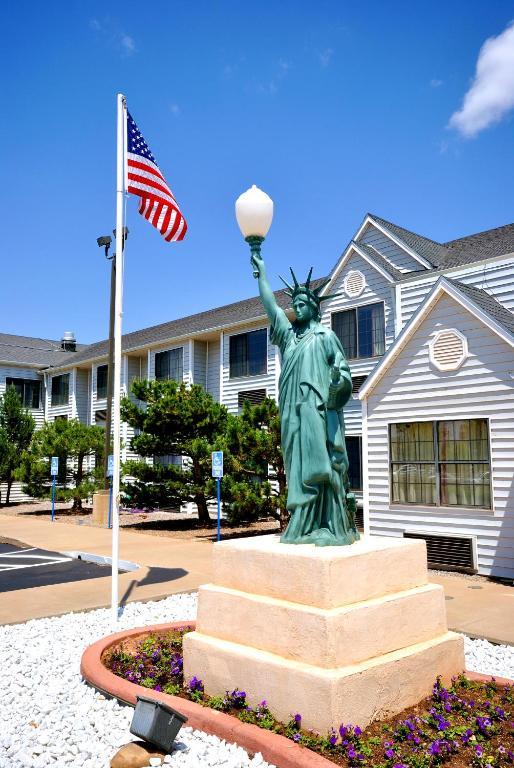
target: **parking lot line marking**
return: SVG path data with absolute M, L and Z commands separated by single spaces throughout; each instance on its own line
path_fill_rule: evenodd
M 1 553 L 0 552 L 0 557 L 4 557 L 14 555 L 20 554 L 23 552 L 35 551 L 38 548 L 34 547 L 32 548 L 28 548 L 21 550 L 16 550 L 11 552 Z
M 9 557 L 9 559 L 29 559 L 50 560 L 56 560 L 55 556 L 35 555 L 25 555 L 22 553 L 12 553 L 7 555 L 0 553 L 0 561 L 5 557 Z M 67 557 L 68 561 L 73 558 Z

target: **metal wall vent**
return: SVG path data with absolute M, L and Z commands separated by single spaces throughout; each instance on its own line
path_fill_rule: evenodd
M 364 383 L 368 377 L 367 375 L 363 375 L 359 376 L 353 376 L 352 379 L 352 392 L 353 394 L 357 394 L 360 388 Z
M 244 402 L 248 401 L 252 405 L 256 405 L 262 402 L 266 397 L 266 389 L 253 389 L 255 390 L 238 391 L 238 407 L 242 409 Z
M 361 295 L 365 287 L 365 277 L 360 271 L 352 270 L 346 276 L 344 282 L 344 288 L 345 292 L 349 298 L 355 298 Z
M 452 371 L 458 369 L 462 364 L 468 355 L 467 341 L 464 335 L 454 328 L 437 332 L 430 344 L 430 359 L 433 365 L 438 369 L 442 371 Z
M 474 554 L 473 537 L 461 537 L 450 535 L 436 535 L 404 531 L 403 538 L 420 539 L 426 541 L 428 566 L 430 568 L 459 571 L 470 573 L 476 573 L 477 569 Z
M 362 532 L 364 531 L 364 511 L 362 506 L 358 506 L 355 515 L 355 519 L 356 525 L 358 530 Z

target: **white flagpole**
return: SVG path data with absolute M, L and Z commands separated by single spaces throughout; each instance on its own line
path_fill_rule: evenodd
M 119 535 L 120 474 L 121 468 L 121 448 L 120 444 L 121 422 L 120 410 L 121 388 L 121 339 L 122 317 L 123 269 L 123 252 L 124 248 L 123 231 L 123 212 L 125 185 L 126 110 L 125 97 L 121 94 L 117 94 L 117 175 L 116 198 L 116 266 L 115 299 L 113 407 L 113 448 L 112 507 L 112 566 L 111 589 L 111 613 L 113 625 L 117 625 L 119 596 L 118 591 Z

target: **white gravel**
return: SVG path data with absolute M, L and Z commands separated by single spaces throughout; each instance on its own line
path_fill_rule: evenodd
M 102 609 L 90 612 L 70 614 L 64 616 L 30 621 L 24 624 L 0 627 L 0 657 L 3 687 L 0 703 L 0 768 L 107 768 L 112 757 L 119 747 L 133 739 L 129 731 L 134 708 L 119 705 L 116 701 L 106 699 L 81 680 L 79 670 L 81 655 L 86 646 L 112 631 L 110 623 L 110 611 Z M 251 758 L 242 748 L 201 732 L 187 727 L 181 729 L 176 743 L 177 749 L 165 761 L 173 768 L 273 768 L 258 754 Z M 194 619 L 196 612 L 196 595 L 176 595 L 158 602 L 128 604 L 119 622 L 120 629 L 170 621 Z M 466 662 L 469 669 L 514 679 L 514 648 L 466 638 Z

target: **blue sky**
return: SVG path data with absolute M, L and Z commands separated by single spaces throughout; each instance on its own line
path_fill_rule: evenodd
M 3 179 L 0 190 L 2 275 L 0 331 L 58 339 L 69 328 L 82 343 L 96 341 L 107 336 L 109 270 L 95 237 L 110 231 L 115 222 L 116 94 L 120 90 L 177 198 L 190 226 L 185 242 L 169 245 L 137 212 L 137 200 L 129 199 L 123 331 L 130 331 L 257 294 L 247 250 L 234 220 L 234 200 L 254 182 L 275 201 L 275 217 L 263 251 L 274 288 L 291 263 L 300 276 L 313 264 L 317 277 L 329 272 L 368 210 L 442 242 L 514 221 L 513 82 L 500 81 L 502 94 L 494 96 L 495 83 L 473 81 L 481 49 L 487 38 L 499 38 L 497 49 L 507 62 L 513 47 L 508 27 L 514 16 L 511 2 L 344 2 L 262 1 L 258 3 L 157 0 L 153 4 L 81 2 L 28 3 L 22 1 L 4 8 L 1 60 Z M 469 94 L 465 113 L 452 118 Z

